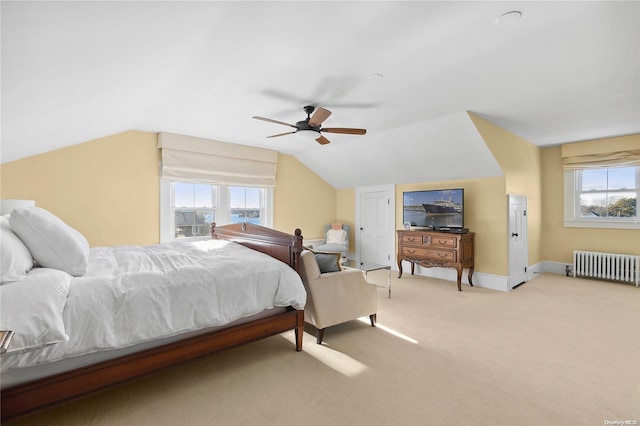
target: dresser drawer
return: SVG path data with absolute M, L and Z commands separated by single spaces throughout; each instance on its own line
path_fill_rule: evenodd
M 423 242 L 423 236 L 421 235 L 401 235 L 400 240 L 401 243 L 417 245 L 421 245 Z
M 424 243 L 433 246 L 440 246 L 447 247 L 456 248 L 458 239 L 456 237 L 442 236 L 424 236 L 425 240 Z
M 412 257 L 417 257 L 427 259 L 439 260 L 453 262 L 457 262 L 457 252 L 453 250 L 439 250 L 435 248 L 430 249 L 428 248 L 412 247 L 403 246 L 401 249 L 401 254 Z

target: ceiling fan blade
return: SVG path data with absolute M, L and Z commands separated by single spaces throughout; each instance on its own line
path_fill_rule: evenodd
M 315 110 L 315 111 L 313 115 L 309 120 L 309 124 L 314 126 L 318 126 L 323 122 L 331 115 L 331 111 L 329 111 L 323 108 L 319 107 Z
M 267 118 L 257 116 L 253 116 L 252 118 L 264 121 L 273 123 L 280 124 L 291 127 L 296 128 L 296 126 L 291 124 L 280 121 L 275 120 Z
M 331 142 L 328 139 L 323 136 L 318 137 L 320 138 L 315 139 L 318 143 L 322 145 L 328 144 Z
M 296 133 L 295 131 L 293 132 L 289 132 L 267 136 L 267 138 L 270 138 L 283 136 L 292 134 Z
M 321 130 L 322 132 L 333 133 L 351 134 L 358 135 L 362 135 L 366 134 L 366 129 L 350 128 L 322 128 Z

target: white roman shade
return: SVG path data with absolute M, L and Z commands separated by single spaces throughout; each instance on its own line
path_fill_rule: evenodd
M 600 167 L 631 166 L 636 166 L 640 165 L 640 135 L 629 136 L 609 139 L 605 141 L 591 141 L 568 144 L 561 146 L 561 152 L 564 169 L 576 169 Z
M 277 151 L 176 134 L 161 132 L 158 138 L 158 146 L 162 151 L 161 177 L 177 180 L 229 185 L 245 186 L 276 187 L 276 171 L 278 155 Z

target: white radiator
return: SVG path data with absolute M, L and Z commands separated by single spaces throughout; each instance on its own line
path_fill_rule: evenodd
M 627 282 L 634 283 L 638 287 L 640 280 L 640 256 L 586 251 L 573 251 L 573 277 L 580 276 Z

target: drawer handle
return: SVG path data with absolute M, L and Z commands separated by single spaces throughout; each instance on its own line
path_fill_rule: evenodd
M 447 256 L 446 254 L 439 252 L 436 254 L 441 258 L 446 258 Z
M 415 250 L 407 249 L 407 252 L 410 254 L 415 254 Z
M 417 241 L 417 239 L 413 237 L 411 237 L 407 239 L 412 242 Z
M 438 240 L 438 244 L 446 244 L 446 240 Z

